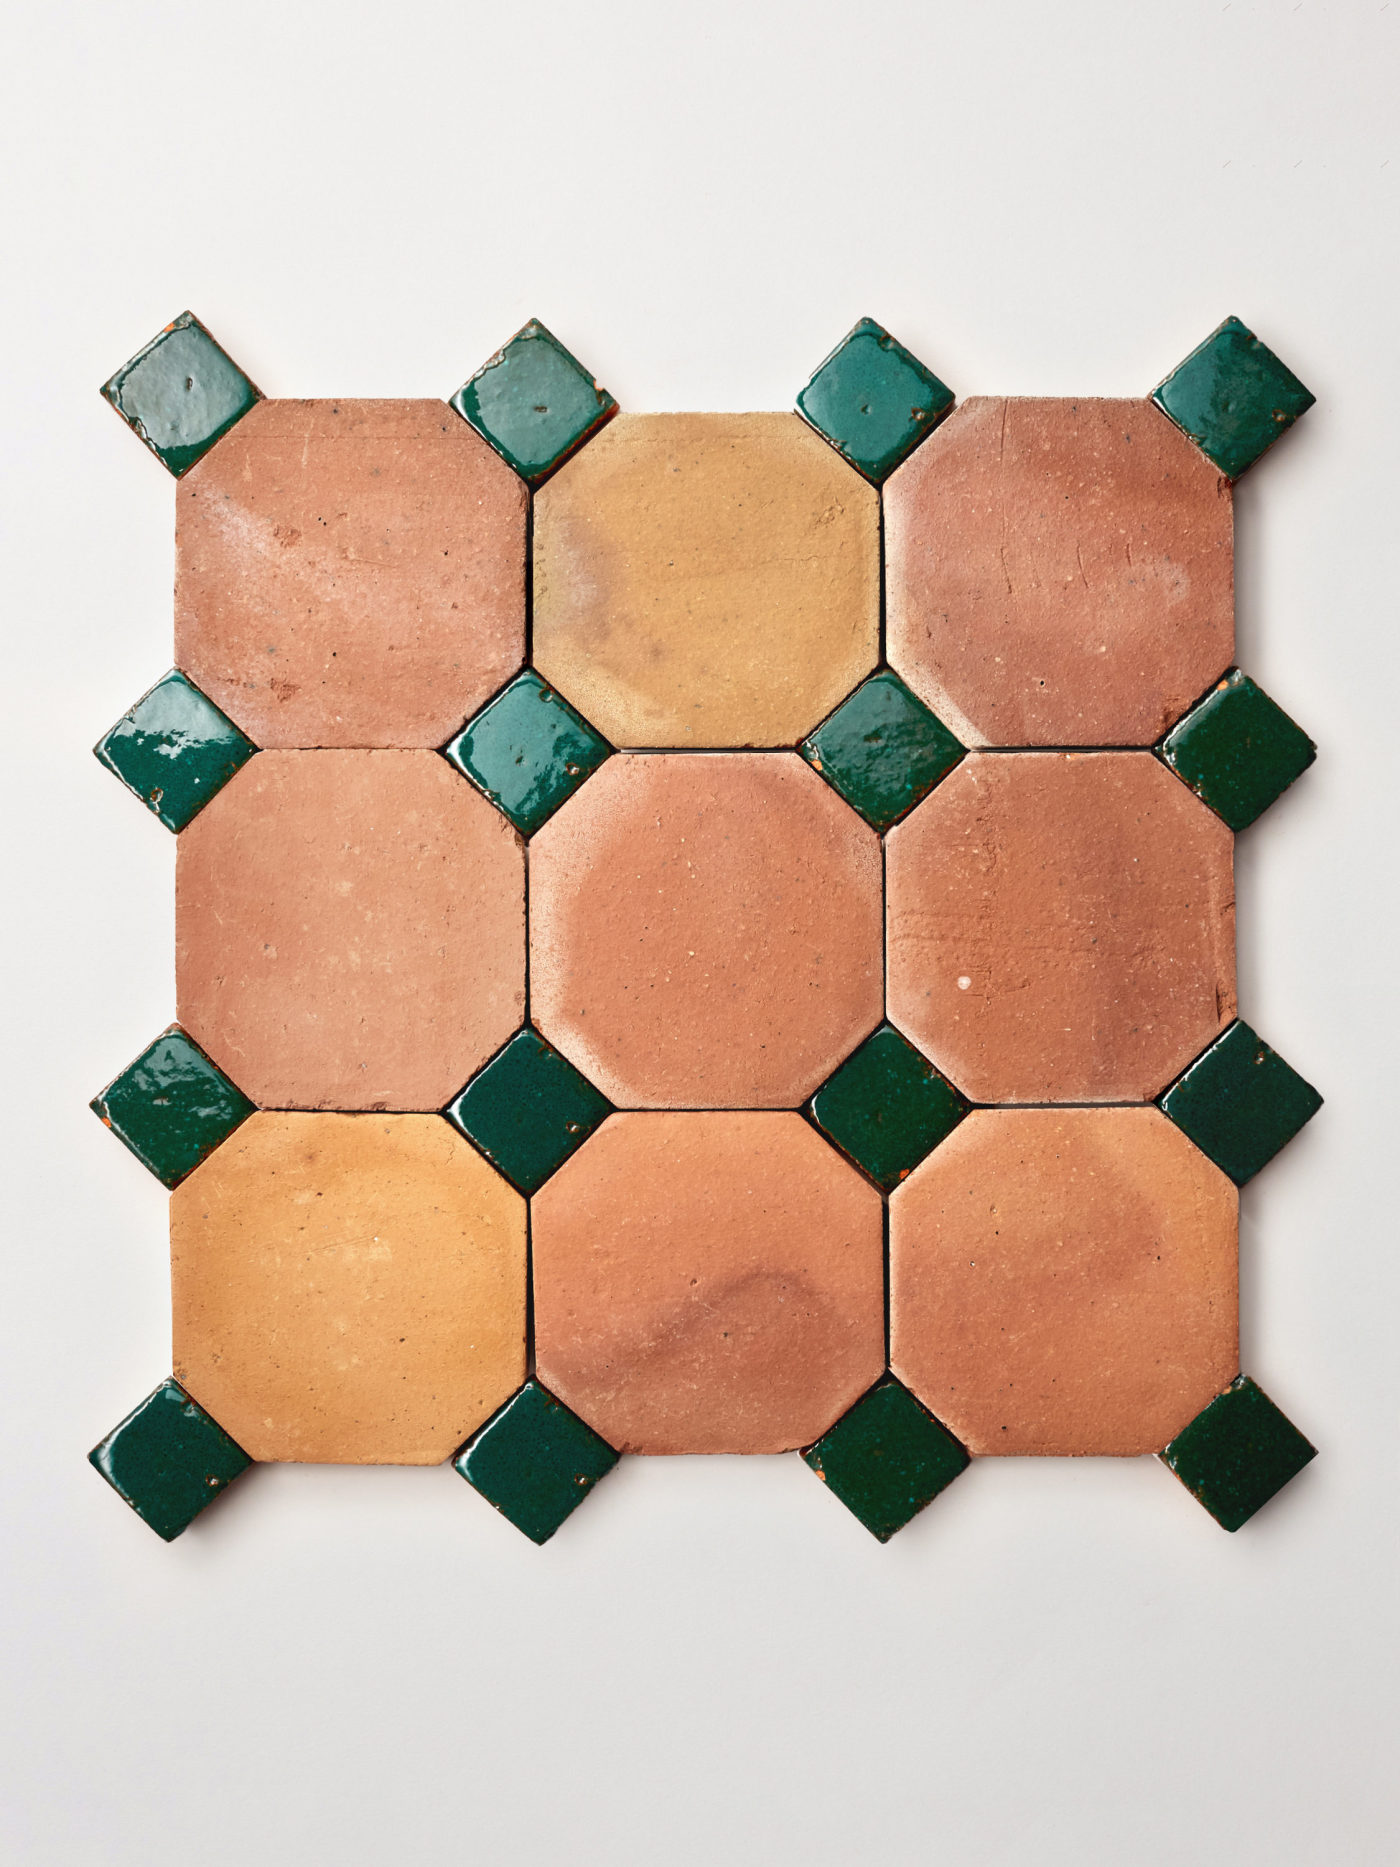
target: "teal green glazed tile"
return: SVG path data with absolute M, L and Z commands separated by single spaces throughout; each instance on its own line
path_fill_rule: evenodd
M 891 670 L 883 670 L 866 680 L 800 747 L 802 754 L 871 825 L 883 833 L 931 791 L 965 755 L 965 748 Z
M 587 1138 L 612 1111 L 612 1105 L 574 1066 L 530 1028 L 524 1028 L 492 1058 L 445 1111 L 447 1118 L 520 1190 L 531 1195 Z
M 868 479 L 880 484 L 953 408 L 954 393 L 914 356 L 871 319 L 863 318 L 830 354 L 797 397 L 797 409 L 819 433 Z
M 1228 318 L 1157 387 L 1152 398 L 1168 417 L 1189 436 L 1227 477 L 1234 480 L 1259 458 L 1288 427 L 1313 404 L 1315 397 L 1238 318 Z
M 165 1381 L 90 1452 L 89 1461 L 134 1511 L 167 1543 L 182 1533 L 199 1513 L 253 1462 L 239 1446 L 172 1378 Z
M 255 1110 L 255 1106 L 178 1026 L 172 1026 L 131 1064 L 89 1105 L 105 1124 L 166 1187 L 174 1188 Z
M 957 1477 L 971 1462 L 963 1446 L 891 1375 L 862 1397 L 821 1439 L 801 1455 L 807 1463 L 879 1542 L 887 1542 Z
M 616 402 L 542 324 L 532 319 L 451 397 L 451 406 L 469 422 L 532 487 L 538 485 L 618 411 Z
M 886 1191 L 891 1190 L 954 1129 L 968 1111 L 968 1105 L 931 1063 L 894 1028 L 886 1023 L 855 1051 L 814 1095 L 808 1110 L 819 1129 Z
M 1158 1100 L 1162 1109 L 1191 1140 L 1237 1184 L 1243 1185 L 1295 1136 L 1322 1105 L 1323 1098 L 1247 1025 L 1238 1019 L 1206 1050 Z
M 532 670 L 527 670 L 487 704 L 444 750 L 444 756 L 487 795 L 523 835 L 532 835 L 612 752 L 609 743 Z
M 456 1471 L 517 1528 L 537 1544 L 546 1543 L 594 1486 L 618 1461 L 619 1456 L 601 1437 L 532 1378 L 459 1453 L 453 1462 Z
M 1242 1374 L 1219 1396 L 1215 1398 L 1158 1456 L 1226 1531 L 1235 1532 L 1312 1460 L 1317 1451 L 1252 1380 Z
M 171 830 L 179 832 L 258 749 L 183 673 L 173 669 L 139 700 L 94 747 L 94 754 Z
M 1161 741 L 1162 757 L 1190 788 L 1235 831 L 1243 830 L 1277 799 L 1315 759 L 1316 747 L 1301 728 L 1239 669 L 1233 670 Z
M 191 313 L 182 313 L 105 384 L 101 392 L 137 435 L 176 477 L 185 474 L 260 398 L 260 392 Z

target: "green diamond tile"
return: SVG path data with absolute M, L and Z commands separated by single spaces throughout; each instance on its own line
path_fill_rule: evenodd
M 149 690 L 94 747 L 94 754 L 172 831 L 182 830 L 218 791 L 258 749 L 185 675 L 174 669 Z
M 531 486 L 538 485 L 617 411 L 616 402 L 542 324 L 532 319 L 451 397 L 451 406 L 481 434 Z
M 1180 1433 L 1158 1456 L 1227 1531 L 1236 1531 L 1287 1484 L 1316 1454 L 1316 1450 L 1252 1380 L 1242 1374 Z
M 1197 1146 L 1239 1185 L 1246 1183 L 1299 1131 L 1321 1106 L 1323 1098 L 1247 1025 L 1238 1019 L 1205 1051 L 1159 1099 L 1160 1107 Z
M 545 1543 L 618 1460 L 619 1455 L 595 1432 L 536 1381 L 530 1379 L 456 1456 L 453 1467 L 491 1504 L 537 1544 Z
M 114 1489 L 158 1535 L 168 1542 L 177 1537 L 208 1504 L 253 1462 L 229 1436 L 172 1378 L 163 1383 L 89 1453 L 90 1462 Z
M 530 1028 L 524 1028 L 487 1064 L 445 1110 L 446 1117 L 523 1192 L 531 1195 L 588 1137 L 612 1111 L 612 1105 L 572 1064 Z
M 950 411 L 955 399 L 952 391 L 872 319 L 862 319 L 826 359 L 797 398 L 797 409 L 819 433 L 867 478 L 879 484 Z
M 892 671 L 884 670 L 867 679 L 800 747 L 802 754 L 864 818 L 882 833 L 917 804 L 963 757 L 966 749 Z
M 176 1186 L 255 1110 L 255 1106 L 178 1026 L 170 1027 L 89 1104 L 107 1127 L 169 1188 Z
M 959 1442 L 891 1375 L 863 1396 L 822 1438 L 802 1454 L 805 1461 L 878 1540 L 886 1543 L 966 1468 L 970 1458 Z
M 186 472 L 260 399 L 259 391 L 191 313 L 182 313 L 105 384 L 101 392 L 137 435 L 176 477 Z
M 1251 680 L 1237 669 L 1230 672 L 1161 742 L 1162 757 L 1190 788 L 1236 832 L 1250 825 L 1314 760 L 1317 748 L 1304 732 Z
M 890 1025 L 882 1026 L 844 1062 L 812 1098 L 809 1111 L 820 1130 L 887 1192 L 897 1184 L 960 1123 L 969 1106 L 926 1058 Z
M 485 706 L 444 750 L 444 756 L 483 791 L 525 836 L 532 835 L 610 754 L 611 745 L 531 669 L 526 671 Z
M 1238 478 L 1316 399 L 1272 352 L 1235 317 L 1229 317 L 1168 376 L 1153 393 L 1153 400 L 1202 450 L 1229 479 Z

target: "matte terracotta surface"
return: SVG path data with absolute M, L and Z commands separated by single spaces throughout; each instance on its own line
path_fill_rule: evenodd
M 536 1355 L 540 1380 L 619 1451 L 649 1453 L 775 1453 L 813 1442 L 877 1378 L 884 1365 L 882 1220 L 880 1195 L 796 1114 L 748 1112 L 614 1115 L 536 1195 L 532 1209 Z
M 875 833 L 794 753 L 620 755 L 608 761 L 531 841 L 531 1011 L 541 1031 L 617 1105 L 637 1107 L 797 1107 L 881 1019 L 881 853 Z
M 178 1016 L 183 1026 L 247 1095 L 264 1107 L 439 1109 L 522 1022 L 524 1002 L 524 884 L 522 844 L 507 822 L 435 752 L 261 752 L 216 796 L 178 841 L 176 892 Z
M 1148 752 L 983 754 L 970 755 L 887 839 L 888 1016 L 974 1102 L 1150 1101 L 1235 1015 L 1233 854 L 1231 833 Z
M 1155 1109 L 975 1111 L 892 1195 L 890 1207 L 892 1368 L 973 1454 L 1132 1455 L 1158 1451 L 1237 1375 L 1237 1193 L 1232 1184 Z
M 526 1242 L 524 1200 L 439 1116 L 259 1113 L 176 1190 L 171 1207 L 174 1364 L 177 1378 L 255 1460 L 428 1464 L 443 1461 L 517 1388 L 525 1373 Z
M 261 747 L 433 747 L 443 744 L 519 666 L 524 654 L 526 492 L 516 475 L 445 403 L 427 400 L 261 401 L 180 483 L 177 492 L 176 655 L 179 666 Z
M 621 414 L 536 495 L 534 524 L 534 658 L 537 666 L 616 746 L 771 746 L 795 744 L 871 671 L 878 657 L 879 577 L 878 495 L 795 414 Z
M 1232 510 L 1229 482 L 1148 400 L 974 398 L 957 409 L 888 481 L 885 492 L 889 659 L 903 677 L 965 745 L 1152 745 L 1234 660 Z

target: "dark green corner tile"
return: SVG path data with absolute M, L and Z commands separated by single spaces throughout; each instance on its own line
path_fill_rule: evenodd
M 89 1105 L 109 1129 L 168 1187 L 173 1188 L 255 1111 L 255 1106 L 178 1026 L 171 1026 Z
M 530 1380 L 459 1453 L 453 1462 L 456 1471 L 512 1523 L 538 1545 L 547 1541 L 604 1475 L 618 1462 L 619 1455 L 595 1432 L 535 1380 Z
M 447 1118 L 522 1191 L 531 1195 L 588 1137 L 613 1110 L 608 1100 L 564 1057 L 529 1027 L 523 1029 L 473 1078 L 445 1111 Z
M 962 1445 L 893 1376 L 888 1376 L 859 1400 L 819 1441 L 802 1454 L 805 1461 L 878 1540 L 886 1543 L 966 1468 L 970 1461 Z
M 1239 669 L 1233 670 L 1161 741 L 1162 756 L 1190 788 L 1236 832 L 1248 827 L 1314 760 L 1317 748 L 1301 728 Z
M 1316 1450 L 1251 1379 L 1241 1375 L 1179 1434 L 1158 1456 L 1227 1531 L 1237 1530 L 1288 1483 L 1316 1454 Z
M 260 398 L 259 391 L 192 314 L 185 311 L 113 376 L 100 391 L 138 436 L 177 478 L 195 464 Z
M 866 680 L 799 748 L 804 756 L 881 834 L 916 804 L 963 758 L 966 749 L 892 671 L 884 670 Z
M 253 1462 L 232 1439 L 172 1378 L 162 1384 L 90 1452 L 89 1461 L 139 1516 L 163 1539 L 171 1542 L 216 1497 Z
M 94 755 L 173 831 L 182 830 L 218 791 L 258 749 L 185 675 L 174 669 L 146 693 L 94 747 Z
M 862 474 L 879 484 L 950 411 L 955 399 L 952 391 L 873 320 L 863 318 L 824 361 L 797 398 L 798 411 Z
M 809 1110 L 819 1129 L 888 1192 L 952 1131 L 967 1112 L 968 1105 L 932 1064 L 893 1027 L 886 1023 L 858 1048 L 814 1095 Z
M 1153 393 L 1153 400 L 1202 450 L 1228 478 L 1237 479 L 1316 399 L 1272 352 L 1235 317 L 1229 317 L 1166 378 Z
M 532 319 L 452 396 L 451 404 L 531 486 L 539 484 L 618 410 L 616 402 L 542 324 Z
M 1323 1098 L 1247 1025 L 1238 1019 L 1205 1051 L 1159 1099 L 1161 1108 L 1196 1145 L 1239 1185 L 1249 1181 L 1320 1109 Z
M 525 836 L 532 835 L 612 752 L 609 743 L 531 669 L 526 671 L 486 705 L 444 749 L 444 756 L 483 791 Z

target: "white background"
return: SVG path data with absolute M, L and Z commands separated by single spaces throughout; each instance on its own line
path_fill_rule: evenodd
M 1121 0 L 636 4 L 87 4 L 13 5 L 5 45 L 4 604 L 5 1150 L 0 1440 L 4 1524 L 0 1858 L 16 1867 L 379 1867 L 379 1863 L 943 1863 L 1021 1867 L 1362 1867 L 1395 1859 L 1396 1498 L 1395 974 L 1397 235 L 1400 4 Z M 89 757 L 89 745 L 169 662 L 172 484 L 95 393 L 112 368 L 189 305 L 271 395 L 445 395 L 530 314 L 544 318 L 630 408 L 781 408 L 857 315 L 876 315 L 960 392 L 1142 394 L 1227 313 L 1238 313 L 1318 392 L 1318 405 L 1239 489 L 1240 660 L 1321 742 L 1320 763 L 1240 846 L 1241 1009 L 1329 1098 L 1322 1114 L 1244 1195 L 1244 1363 L 1322 1449 L 1314 1465 L 1247 1530 L 1226 1537 L 1156 1463 L 984 1461 L 883 1550 L 796 1460 L 629 1461 L 541 1552 L 444 1470 L 261 1468 L 169 1549 L 111 1496 L 83 1454 L 170 1366 L 162 1190 L 87 1113 L 86 1100 L 171 1017 L 173 840 Z

